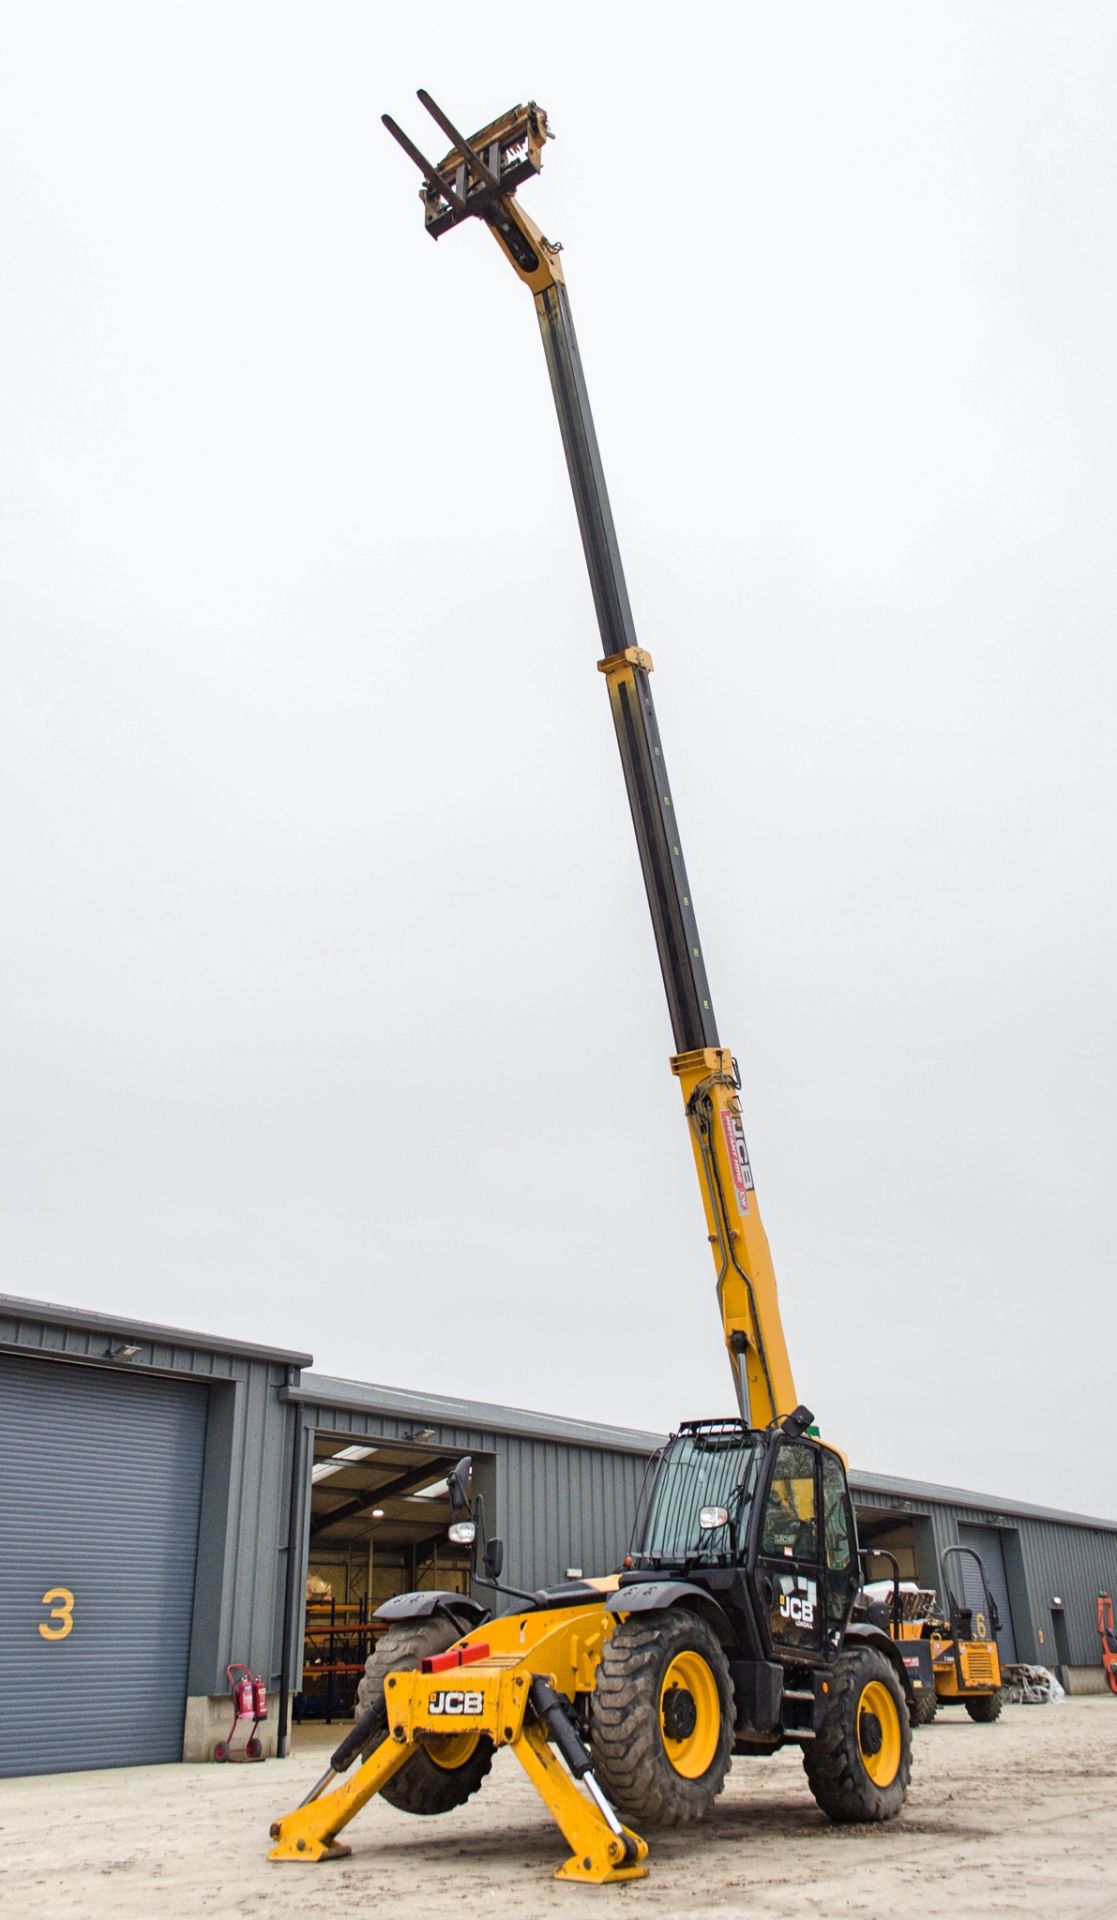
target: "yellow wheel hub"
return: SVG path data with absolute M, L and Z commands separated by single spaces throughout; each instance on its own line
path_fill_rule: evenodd
M 424 1750 L 434 1764 L 448 1771 L 452 1771 L 464 1765 L 474 1754 L 480 1738 L 480 1733 L 474 1730 L 448 1735 L 438 1735 L 423 1742 Z
M 716 1677 L 704 1657 L 696 1651 L 688 1650 L 676 1655 L 667 1668 L 661 1685 L 659 1704 L 660 1726 L 665 1752 L 674 1770 L 685 1779 L 698 1779 L 708 1770 L 716 1755 L 720 1732 L 721 1706 Z
M 862 1763 L 868 1776 L 876 1786 L 883 1789 L 891 1785 L 899 1770 L 902 1746 L 900 1722 L 897 1708 L 890 1690 L 881 1681 L 871 1681 L 864 1688 L 858 1701 L 857 1716 L 858 1747 Z

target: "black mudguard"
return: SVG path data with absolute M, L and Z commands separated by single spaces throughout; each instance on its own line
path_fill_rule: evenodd
M 896 1643 L 916 1695 L 935 1692 L 935 1687 L 930 1640 L 921 1639 L 913 1641 L 900 1641 Z
M 616 1614 L 659 1611 L 680 1607 L 699 1614 L 714 1629 L 723 1645 L 733 1646 L 737 1638 L 727 1613 L 706 1590 L 684 1580 L 662 1579 L 626 1584 L 609 1594 L 605 1603 L 606 1611 Z
M 447 1616 L 458 1629 L 459 1634 L 463 1634 L 484 1623 L 490 1616 L 489 1610 L 470 1597 L 453 1591 L 428 1590 L 408 1592 L 394 1597 L 375 1610 L 374 1617 L 389 1624 L 432 1617 L 439 1614 Z
M 914 1704 L 916 1695 L 910 1675 L 905 1664 L 902 1649 L 906 1643 L 898 1643 L 879 1628 L 867 1622 L 853 1622 L 847 1627 L 844 1639 L 844 1646 L 870 1646 L 884 1655 L 891 1663 L 903 1688 L 905 1699 L 910 1707 Z

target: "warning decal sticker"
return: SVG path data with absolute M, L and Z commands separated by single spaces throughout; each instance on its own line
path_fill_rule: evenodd
M 739 1113 L 723 1109 L 721 1116 L 730 1168 L 739 1208 L 743 1214 L 749 1211 L 748 1194 L 754 1187 L 742 1121 Z

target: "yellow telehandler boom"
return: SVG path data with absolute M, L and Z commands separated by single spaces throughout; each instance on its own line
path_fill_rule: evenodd
M 606 679 L 676 1046 L 672 1067 L 681 1085 L 716 1267 L 720 1315 L 740 1411 L 732 1419 L 684 1421 L 660 1451 L 622 1572 L 527 1593 L 501 1583 L 503 1545 L 485 1538 L 482 1500 L 470 1504 L 468 1458 L 448 1476 L 456 1540 L 474 1542 L 473 1582 L 500 1597 L 489 1610 L 472 1596 L 424 1591 L 398 1596 L 377 1611 L 385 1631 L 358 1690 L 359 1719 L 304 1802 L 272 1827 L 274 1860 L 322 1861 L 348 1851 L 336 1836 L 374 1794 L 411 1813 L 438 1814 L 460 1805 L 484 1782 L 495 1747 L 511 1747 L 572 1848 L 557 1877 L 601 1884 L 644 1874 L 644 1826 L 687 1823 L 705 1816 L 724 1785 L 732 1754 L 763 1756 L 797 1743 L 815 1800 L 836 1821 L 889 1821 L 902 1809 L 910 1772 L 909 1680 L 898 1645 L 875 1622 L 854 1617 L 860 1591 L 856 1530 L 843 1457 L 816 1437 L 812 1415 L 796 1398 L 742 1125 L 736 1060 L 719 1041 L 651 692 L 652 663 L 636 636 L 558 253 L 518 206 L 515 189 L 539 170 L 549 128 L 539 106 L 518 107 L 467 141 L 426 92 L 419 98 L 453 146 L 435 166 L 387 115 L 384 123 L 422 172 L 426 228 L 435 238 L 469 218 L 485 224 L 535 300 L 601 633 Z
M 763 1427 L 798 1404 L 780 1316 L 771 1257 L 757 1202 L 742 1120 L 736 1061 L 720 1042 L 654 707 L 651 658 L 638 642 L 559 254 L 515 200 L 515 187 L 541 169 L 548 117 L 535 103 L 518 107 L 467 141 L 425 91 L 417 96 L 454 146 L 442 164 L 433 167 L 388 114 L 383 122 L 424 174 L 423 200 L 428 231 L 436 238 L 469 217 L 486 225 L 515 271 L 533 295 L 574 497 L 602 644 L 599 666 L 607 684 L 676 1048 L 671 1065 L 681 1084 L 717 1271 L 721 1320 L 742 1419 Z

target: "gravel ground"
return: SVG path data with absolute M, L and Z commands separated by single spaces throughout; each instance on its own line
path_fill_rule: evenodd
M 510 1752 L 499 1753 L 492 1775 L 470 1806 L 437 1820 L 418 1820 L 373 1801 L 347 1830 L 353 1858 L 315 1867 L 267 1862 L 269 1821 L 297 1803 L 320 1770 L 338 1730 L 300 1738 L 292 1759 L 253 1766 L 182 1766 L 81 1773 L 0 1781 L 0 1913 L 43 1920 L 83 1920 L 102 1915 L 159 1920 L 234 1915 L 349 1916 L 503 1915 L 514 1905 L 524 1917 L 593 1910 L 694 1920 L 731 1913 L 747 1920 L 781 1920 L 786 1916 L 871 1916 L 873 1920 L 969 1920 L 969 1915 L 1049 1917 L 1053 1920 L 1117 1920 L 1117 1698 L 1074 1698 L 1054 1707 L 1006 1709 L 999 1724 L 980 1728 L 955 1709 L 916 1735 L 912 1790 L 902 1819 L 884 1828 L 836 1828 L 815 1809 L 794 1748 L 767 1760 L 737 1760 L 713 1818 L 697 1830 L 652 1835 L 648 1879 L 602 1889 L 556 1884 L 548 1876 L 564 1855 L 563 1843 Z

